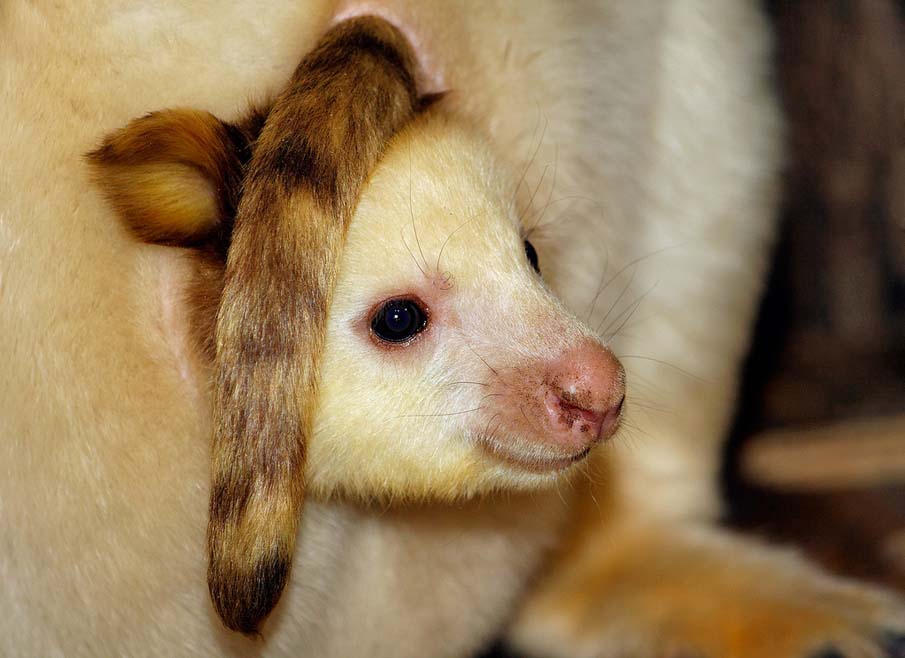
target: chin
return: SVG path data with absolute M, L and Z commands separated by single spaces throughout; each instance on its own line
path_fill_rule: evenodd
M 368 503 L 401 504 L 425 501 L 449 503 L 507 491 L 525 493 L 549 489 L 586 461 L 593 447 L 588 447 L 576 454 L 560 454 L 548 448 L 534 446 L 522 441 L 504 441 L 488 435 L 467 433 L 444 441 L 435 437 L 435 443 L 444 445 L 441 456 L 434 454 L 422 443 L 420 451 L 371 449 L 369 462 L 359 459 L 350 460 L 337 449 L 332 450 L 325 445 L 312 442 L 308 484 L 309 491 L 317 498 L 346 498 Z M 359 465 L 353 472 L 346 467 L 353 462 Z
M 548 480 L 553 480 L 576 465 L 584 462 L 594 446 L 590 445 L 571 453 L 556 451 L 549 448 L 529 446 L 523 443 L 514 445 L 510 442 L 501 440 L 491 435 L 479 434 L 474 436 L 473 441 L 485 454 L 487 458 L 504 464 L 510 470 L 520 474 L 526 473 L 543 477 Z

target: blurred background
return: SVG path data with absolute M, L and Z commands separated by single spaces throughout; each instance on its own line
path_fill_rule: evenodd
M 777 36 L 775 71 L 787 117 L 789 152 L 780 238 L 767 296 L 763 302 L 726 463 L 725 479 L 731 524 L 775 541 L 796 545 L 834 571 L 879 582 L 905 591 L 905 3 L 901 0 L 771 0 L 767 5 Z

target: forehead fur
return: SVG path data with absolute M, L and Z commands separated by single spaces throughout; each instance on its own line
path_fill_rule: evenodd
M 386 245 L 386 260 L 405 258 L 408 271 L 434 279 L 442 286 L 444 277 L 453 276 L 451 284 L 464 287 L 476 282 L 478 272 L 486 272 L 488 268 L 503 275 L 524 267 L 524 254 L 508 178 L 496 166 L 483 140 L 464 127 L 439 116 L 424 116 L 395 138 L 371 178 L 357 208 L 342 269 L 350 273 L 367 272 L 379 278 L 380 270 L 373 261 L 374 245 Z M 394 267 L 385 270 L 388 284 L 395 284 L 401 272 Z

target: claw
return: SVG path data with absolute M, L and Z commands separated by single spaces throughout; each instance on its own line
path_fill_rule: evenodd
M 881 640 L 881 645 L 885 652 L 886 658 L 905 658 L 905 634 L 890 632 L 885 634 Z
M 839 650 L 831 647 L 826 649 L 825 649 L 818 653 L 811 656 L 811 658 L 846 658 Z
M 520 658 L 507 649 L 502 642 L 498 642 L 491 647 L 484 653 L 480 654 L 479 658 Z

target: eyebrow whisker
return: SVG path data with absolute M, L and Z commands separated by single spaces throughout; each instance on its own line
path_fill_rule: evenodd
M 440 270 L 440 263 L 443 252 L 452 237 L 460 230 L 472 221 L 478 217 L 486 214 L 486 210 L 484 211 L 478 211 L 453 230 L 446 238 L 441 246 L 437 257 L 435 269 L 438 273 Z
M 542 209 L 539 213 L 534 213 L 538 217 L 527 231 L 529 235 L 536 229 L 537 229 L 551 203 L 552 196 L 555 190 L 558 172 L 558 144 L 554 146 L 553 178 L 549 189 L 545 203 Z M 526 223 L 528 218 L 524 219 Z
M 541 133 L 540 138 L 528 162 L 523 169 L 522 173 L 516 186 L 514 193 L 517 196 L 521 187 L 525 180 L 527 173 L 534 162 L 543 143 L 547 128 L 548 120 L 546 116 L 543 112 L 538 102 L 538 119 L 535 125 L 532 137 L 532 143 L 542 120 L 544 124 Z
M 518 219 L 520 223 L 522 222 L 523 214 L 529 210 L 533 207 L 534 200 L 539 190 L 542 185 L 545 178 L 550 167 L 547 163 L 542 171 L 542 174 L 530 197 L 527 205 L 523 213 L 519 214 Z
M 414 253 L 411 248 L 408 244 L 404 234 L 404 226 L 400 230 L 400 234 L 401 240 L 406 249 L 410 255 L 413 261 L 423 276 L 427 277 L 427 274 L 418 261 Z
M 411 219 L 411 223 L 415 239 L 422 261 L 427 268 L 427 262 L 420 241 L 417 231 L 416 223 L 413 208 L 413 171 L 411 145 L 409 143 L 409 206 Z M 424 273 L 423 268 L 421 273 Z

